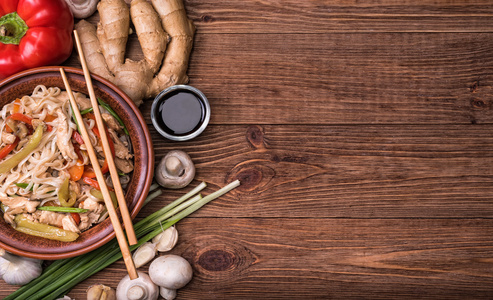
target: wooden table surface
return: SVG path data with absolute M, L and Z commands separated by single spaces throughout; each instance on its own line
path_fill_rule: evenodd
M 189 68 L 190 84 L 204 92 L 210 101 L 212 112 L 210 124 L 202 135 L 189 142 L 172 142 L 161 137 L 151 125 L 149 100 L 140 107 L 151 131 L 157 162 L 169 150 L 180 149 L 189 153 L 197 167 L 196 178 L 190 187 L 181 191 L 168 190 L 141 211 L 138 218 L 146 216 L 203 181 L 207 183 L 206 194 L 235 179 L 241 179 L 241 186 L 176 225 L 181 239 L 171 252 L 185 257 L 193 266 L 194 279 L 178 293 L 177 299 L 296 299 L 385 298 L 484 299 L 493 297 L 493 7 L 491 0 L 461 1 L 457 0 L 299 1 L 292 0 L 242 1 L 211 1 L 185 0 L 188 14 L 197 27 Z M 123 262 L 119 261 L 75 287 L 68 296 L 85 300 L 85 291 L 91 284 L 102 283 L 115 288 L 126 272 Z M 136 39 L 131 38 L 128 55 L 137 59 L 142 57 Z M 0 282 L 0 297 L 16 289 Z M 81 67 L 74 55 L 65 65 Z

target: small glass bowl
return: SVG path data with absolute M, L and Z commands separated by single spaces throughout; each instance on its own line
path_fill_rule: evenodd
M 186 141 L 194 138 L 201 134 L 207 126 L 209 122 L 211 113 L 210 105 L 206 97 L 201 91 L 194 87 L 187 85 L 174 85 L 164 90 L 157 95 L 153 101 L 151 109 L 151 117 L 152 123 L 156 130 L 165 138 L 175 141 Z M 173 130 L 174 122 L 181 123 L 191 121 L 193 128 L 183 132 L 179 130 Z M 183 95 L 187 97 L 195 96 L 199 107 L 189 98 L 185 99 Z M 178 103 L 191 104 L 190 110 L 184 105 Z M 180 96 L 182 94 L 182 98 L 175 98 Z

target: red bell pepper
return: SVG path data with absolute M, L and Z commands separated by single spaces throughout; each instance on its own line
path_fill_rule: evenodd
M 18 144 L 20 140 L 18 139 L 20 138 L 16 138 L 14 142 L 14 143 L 7 145 L 4 147 L 0 149 L 0 159 L 2 159 L 6 157 L 14 149 Z
M 47 65 L 57 65 L 67 60 L 73 50 L 72 34 L 74 23 L 74 19 L 70 9 L 64 0 L 0 0 L 0 80 L 22 70 Z

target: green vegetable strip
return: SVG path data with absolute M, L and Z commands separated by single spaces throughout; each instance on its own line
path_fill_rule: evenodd
M 80 128 L 78 123 L 73 112 L 73 109 L 71 104 L 69 101 L 70 109 L 70 113 L 72 117 L 72 121 L 75 123 L 77 130 L 77 132 L 81 133 L 80 132 Z
M 203 182 L 189 192 L 184 195 L 171 203 L 143 219 L 139 222 L 135 224 L 134 228 L 138 228 L 152 222 L 153 221 L 161 215 L 167 212 L 173 208 L 177 206 L 191 197 L 196 194 L 207 186 L 205 182 Z
M 44 129 L 44 125 L 38 125 L 36 129 L 32 135 L 30 139 L 24 146 L 21 150 L 14 154 L 6 160 L 0 164 L 0 174 L 6 173 L 19 164 L 23 160 L 31 154 L 39 145 L 41 141 L 43 135 Z
M 72 258 L 56 261 L 46 268 L 42 275 L 5 298 L 5 300 L 18 299 L 51 299 L 55 299 L 67 293 L 78 283 L 103 269 L 122 258 L 121 251 L 116 240 L 114 239 L 105 245 L 87 254 Z M 190 192 L 135 224 L 134 228 L 139 239 L 138 243 L 130 247 L 131 252 L 144 243 L 150 240 L 158 234 L 194 212 L 209 202 L 226 193 L 239 185 L 239 181 L 234 181 L 221 189 L 202 198 L 199 194 L 196 196 L 184 203 L 188 199 L 205 187 L 205 183 L 200 185 Z M 156 197 L 162 191 L 158 190 L 159 193 L 153 193 L 147 197 Z M 161 214 L 166 214 L 168 220 L 163 220 Z
M 27 183 L 15 183 L 16 186 L 24 189 L 28 187 L 29 184 Z
M 93 111 L 93 108 L 91 107 L 86 109 L 85 109 L 81 111 L 80 110 L 81 115 L 83 115 L 89 113 Z
M 88 211 L 88 209 L 84 209 L 72 207 L 66 207 L 48 206 L 43 206 L 36 209 L 41 210 L 57 212 L 65 212 L 69 213 L 73 212 L 74 213 L 84 213 Z
M 140 235 L 144 234 L 152 230 L 151 226 L 156 226 L 154 225 L 159 224 L 168 218 L 169 218 L 175 214 L 193 204 L 203 198 L 200 194 L 183 203 L 169 210 L 165 213 L 164 213 L 162 217 L 155 218 L 151 223 L 147 223 L 147 225 L 136 227 L 135 232 Z
M 124 132 L 128 135 L 129 135 L 129 133 L 125 125 L 122 120 L 118 115 L 109 105 L 99 98 L 97 98 L 99 105 L 100 105 L 112 115 L 123 128 Z
M 72 263 L 67 263 L 67 260 L 58 260 L 49 265 L 44 271 L 42 275 L 25 285 L 21 287 L 16 291 L 3 299 L 29 299 L 33 294 L 37 294 L 45 288 L 51 286 L 49 285 L 53 283 L 53 279 L 61 279 L 65 274 L 73 272 L 79 267 L 83 267 L 85 263 L 92 260 L 100 254 L 96 252 L 91 252 L 90 255 L 80 256 L 78 260 L 76 260 Z

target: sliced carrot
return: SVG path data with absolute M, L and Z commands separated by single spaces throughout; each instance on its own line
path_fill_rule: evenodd
M 44 120 L 44 122 L 51 122 L 56 119 L 57 119 L 57 117 L 53 115 L 49 114 L 47 114 Z
M 68 169 L 68 171 L 70 175 L 70 180 L 73 181 L 77 181 L 81 179 L 83 175 L 84 171 L 84 166 L 82 160 L 78 159 L 76 164 Z
M 86 165 L 84 169 L 84 171 L 83 176 L 86 177 L 92 178 L 96 178 L 96 175 L 94 170 L 92 166 L 90 165 Z M 101 166 L 101 172 L 104 174 L 108 172 L 109 171 L 109 167 L 106 159 L 103 164 L 103 166 Z
M 18 97 L 14 102 L 13 111 L 13 113 L 20 113 L 21 101 Z

